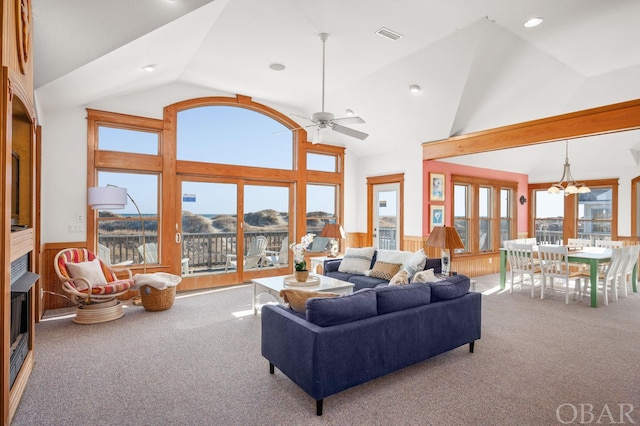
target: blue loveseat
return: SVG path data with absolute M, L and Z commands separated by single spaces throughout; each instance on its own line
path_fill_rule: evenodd
M 372 288 L 382 284 L 388 284 L 390 280 L 365 275 L 360 273 L 340 272 L 339 269 L 342 259 L 328 259 L 324 261 L 323 268 L 323 274 L 336 279 L 349 282 L 354 284 L 354 292 L 365 288 Z M 433 269 L 435 274 L 441 274 L 441 258 L 427 258 L 423 270 Z M 371 260 L 370 269 L 374 268 L 377 258 L 377 250 Z
M 468 291 L 470 279 L 463 275 L 457 275 L 436 283 L 418 283 L 401 286 L 381 286 L 334 298 L 310 298 L 305 303 L 306 313 L 298 313 L 283 305 L 265 305 L 262 309 L 262 354 L 269 362 L 271 375 L 277 368 L 316 400 L 316 414 L 322 415 L 323 398 L 469 343 L 470 352 L 474 351 L 474 341 L 481 338 L 481 294 Z

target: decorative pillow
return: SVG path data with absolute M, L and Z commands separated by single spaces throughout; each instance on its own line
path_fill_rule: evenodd
M 376 252 L 376 261 L 380 261 L 388 263 L 401 264 L 405 264 L 414 253 L 407 251 L 394 250 L 378 249 Z
M 427 260 L 426 256 L 423 249 L 420 249 L 413 254 L 405 263 L 402 268 L 402 269 L 407 271 L 410 280 L 416 272 L 423 270 Z
M 376 261 L 374 267 L 369 274 L 370 277 L 374 277 L 389 280 L 397 273 L 402 265 L 401 264 L 382 262 L 384 261 Z
M 432 269 L 428 269 L 423 271 L 418 272 L 414 275 L 412 279 L 412 283 L 416 282 L 419 283 L 426 283 L 440 281 L 435 277 L 434 270 Z
M 404 271 L 400 271 L 390 279 L 389 284 L 390 286 L 403 285 L 409 284 L 408 274 L 406 270 L 402 270 Z
M 382 286 L 376 287 L 377 296 L 378 316 L 387 313 L 411 308 L 416 306 L 429 304 L 431 299 L 431 287 L 422 283 L 417 283 L 401 286 Z
M 67 268 L 72 279 L 81 277 L 86 278 L 92 285 L 98 285 L 103 286 L 107 285 L 106 279 L 103 273 L 99 259 L 95 258 L 94 260 L 85 262 L 73 263 L 67 263 Z M 83 281 L 73 281 L 79 291 L 87 288 L 86 284 Z
M 339 294 L 327 292 L 310 291 L 295 289 L 282 289 L 279 294 L 286 304 L 287 302 L 293 311 L 300 313 L 306 313 L 306 301 L 311 298 L 326 297 L 338 297 Z
M 434 302 L 458 298 L 468 293 L 470 286 L 470 278 L 460 274 L 447 278 L 449 279 L 436 283 L 429 283 L 431 290 L 431 301 Z
M 376 290 L 368 288 L 356 292 L 352 294 L 333 298 L 312 298 L 307 300 L 306 307 L 306 313 L 307 321 L 323 327 L 337 325 L 371 317 L 377 316 L 377 305 Z
M 367 247 L 365 248 L 347 248 L 343 258 L 338 268 L 339 273 L 340 272 L 359 274 L 364 274 L 366 270 L 370 269 L 372 260 L 374 253 L 374 247 Z

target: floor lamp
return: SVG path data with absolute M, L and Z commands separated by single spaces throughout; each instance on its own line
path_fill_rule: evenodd
M 108 184 L 106 187 L 92 187 L 88 188 L 88 203 L 94 210 L 102 210 L 109 209 L 111 210 L 124 209 L 127 203 L 127 197 L 131 200 L 137 211 L 141 223 L 143 254 L 143 273 L 146 273 L 146 264 L 147 260 L 146 255 L 146 246 L 145 229 L 144 224 L 140 210 L 137 204 L 127 191 L 127 189 Z
M 337 257 L 339 250 L 339 242 L 346 236 L 344 231 L 342 227 L 338 224 L 326 224 L 321 232 L 320 237 L 324 237 L 331 238 L 331 248 L 329 257 Z
M 448 251 L 449 257 L 447 263 L 443 262 L 443 266 L 446 266 L 447 270 L 447 275 L 452 276 L 451 267 L 455 250 L 455 249 L 464 248 L 464 245 L 458 233 L 454 227 L 448 226 L 435 226 L 431 232 L 425 243 L 426 246 L 440 248 Z

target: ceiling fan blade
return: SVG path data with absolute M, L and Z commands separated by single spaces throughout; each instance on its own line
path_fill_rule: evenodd
M 368 134 L 346 127 L 336 124 L 335 123 L 332 127 L 333 130 L 358 139 L 363 140 L 368 137 Z
M 366 122 L 360 117 L 356 116 L 352 117 L 344 117 L 331 120 L 335 122 L 339 121 L 341 125 L 342 124 L 362 124 Z
M 293 131 L 308 129 L 312 127 L 316 127 L 318 125 L 316 124 L 309 124 L 311 125 L 303 126 L 291 129 L 286 129 L 282 130 L 272 133 L 274 135 L 280 134 L 286 132 L 295 132 Z
M 304 119 L 308 121 L 314 121 L 311 118 L 300 115 L 298 114 L 293 113 L 289 114 L 289 115 L 297 117 Z

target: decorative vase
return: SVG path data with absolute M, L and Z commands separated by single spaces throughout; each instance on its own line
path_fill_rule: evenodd
M 295 273 L 295 277 L 296 281 L 301 282 L 306 282 L 308 278 L 309 274 L 309 271 L 307 270 L 296 270 Z

